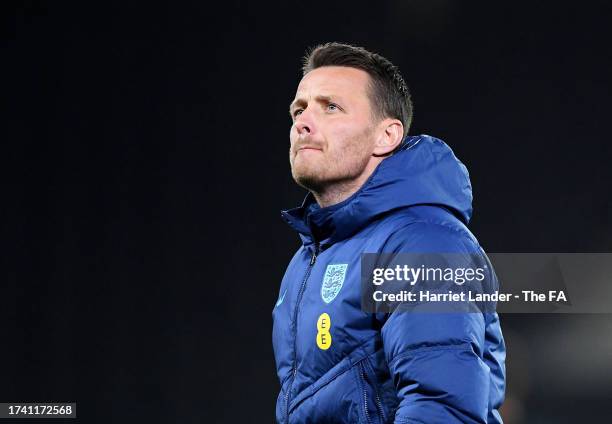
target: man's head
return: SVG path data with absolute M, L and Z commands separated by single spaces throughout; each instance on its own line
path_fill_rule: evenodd
M 359 47 L 336 43 L 328 43 L 315 48 L 305 57 L 302 79 L 298 86 L 294 101 L 290 104 L 290 111 L 293 121 L 290 134 L 290 160 L 293 176 L 297 183 L 317 194 L 324 195 L 330 189 L 338 194 L 331 200 L 342 200 L 358 189 L 383 159 L 393 153 L 407 133 L 412 117 L 412 106 L 408 89 L 396 67 L 384 58 Z

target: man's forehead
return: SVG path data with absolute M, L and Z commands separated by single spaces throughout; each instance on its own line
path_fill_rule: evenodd
M 352 92 L 359 87 L 364 87 L 369 81 L 369 76 L 365 71 L 356 68 L 336 66 L 328 66 L 317 68 L 307 73 L 302 79 L 298 85 L 296 93 L 296 98 L 298 93 L 314 89 L 318 91 L 325 91 L 334 94 L 333 92 L 339 90 Z

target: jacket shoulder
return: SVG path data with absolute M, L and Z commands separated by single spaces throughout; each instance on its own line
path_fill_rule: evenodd
M 441 207 L 430 205 L 423 205 L 405 209 L 395 213 L 390 224 L 393 228 L 383 247 L 384 252 L 459 252 L 472 253 L 480 251 L 480 246 L 476 238 L 469 230 L 464 223 L 457 218 L 449 211 Z

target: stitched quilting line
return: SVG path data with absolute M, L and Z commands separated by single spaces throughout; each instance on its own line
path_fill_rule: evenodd
M 389 363 L 389 368 L 394 364 L 400 359 L 413 355 L 417 355 L 423 352 L 428 352 L 442 350 L 464 350 L 469 351 L 473 350 L 469 348 L 470 344 L 466 342 L 464 343 L 449 345 L 439 345 L 427 346 L 416 349 L 406 351 L 395 356 Z

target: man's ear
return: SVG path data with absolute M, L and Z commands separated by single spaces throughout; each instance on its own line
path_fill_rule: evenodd
M 403 131 L 404 131 L 402 122 L 397 119 L 386 118 L 379 125 L 379 129 L 375 143 L 373 153 L 374 156 L 386 156 L 393 152 L 403 139 Z

